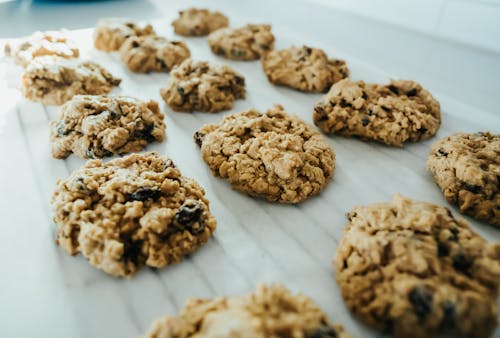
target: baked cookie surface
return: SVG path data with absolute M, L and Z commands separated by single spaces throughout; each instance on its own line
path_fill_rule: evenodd
M 50 122 L 50 139 L 52 146 L 52 156 L 56 158 L 65 158 L 72 153 L 82 158 L 98 158 L 142 150 L 149 142 L 162 142 L 165 138 L 165 124 L 157 102 L 153 100 L 144 102 L 131 97 L 120 96 L 116 97 L 84 95 L 77 95 L 61 107 L 60 120 Z
M 300 294 L 295 295 L 281 285 L 260 285 L 254 293 L 236 297 L 223 297 L 211 299 L 189 299 L 178 316 L 168 316 L 155 322 L 144 338 L 189 338 L 193 337 L 200 338 L 230 337 L 249 338 L 349 338 L 342 326 L 331 324 L 326 315 L 310 298 Z
M 321 134 L 298 117 L 289 115 L 284 110 L 282 106 L 277 105 L 263 114 L 253 109 L 240 113 L 228 115 L 218 124 L 207 124 L 194 134 L 195 142 L 200 146 L 202 157 L 215 175 L 228 180 L 233 188 L 254 196 L 258 196 L 273 202 L 290 203 L 299 203 L 322 191 L 332 178 L 335 165 L 335 154 Z
M 190 112 L 194 111 L 209 112 L 214 113 L 223 110 L 231 109 L 235 99 L 244 99 L 246 94 L 244 77 L 227 66 L 203 61 L 196 61 L 188 59 L 173 69 L 167 82 L 166 87 L 161 89 L 160 93 L 165 102 L 175 111 Z
M 134 154 L 104 163 L 100 160 L 90 160 L 82 168 L 75 170 L 66 180 L 58 180 L 52 199 L 54 220 L 58 227 L 57 242 L 63 250 L 72 255 L 80 253 L 94 266 L 113 276 L 122 277 L 130 277 L 143 266 L 158 268 L 181 261 L 184 255 L 194 252 L 210 238 L 216 227 L 216 221 L 210 212 L 208 200 L 204 197 L 204 191 L 194 180 L 184 177 L 170 160 L 151 152 L 140 154 Z
M 140 36 L 153 35 L 156 33 L 150 24 L 144 25 L 140 25 L 129 20 L 121 18 L 107 18 L 105 19 L 100 19 L 97 24 L 94 33 L 94 47 L 99 50 L 111 52 L 112 51 L 118 51 L 127 38 L 134 36 Z
M 43 56 L 56 56 L 64 58 L 77 58 L 79 55 L 79 51 L 74 42 L 68 39 L 66 35 L 66 31 L 56 31 L 36 32 L 28 38 L 22 39 L 16 43 L 7 43 L 5 46 L 5 54 L 13 58 L 15 62 L 23 67 L 25 67 L 35 58 Z
M 172 22 L 175 33 L 185 36 L 205 36 L 218 29 L 227 27 L 229 23 L 228 18 L 223 14 L 217 11 L 210 11 L 206 9 L 190 8 L 179 12 L 179 18 L 178 18 Z
M 330 88 L 332 84 L 337 82 L 349 76 L 349 71 L 345 61 L 337 59 L 329 59 L 323 50 L 306 46 L 299 47 L 293 46 L 287 49 L 277 50 L 271 51 L 262 58 L 262 63 L 264 71 L 269 81 L 274 84 L 287 86 L 305 92 L 313 92 L 317 93 L 324 92 Z
M 388 145 L 402 147 L 405 142 L 415 142 L 427 139 L 435 135 L 441 123 L 440 108 L 439 102 L 435 100 L 429 92 L 416 82 L 408 80 L 393 80 L 389 85 L 366 84 L 362 81 L 352 81 L 345 79 L 334 84 L 326 95 L 315 105 L 313 117 L 315 124 L 326 133 L 333 133 L 348 137 L 356 136 L 362 139 L 379 141 Z
M 356 207 L 347 215 L 348 221 L 334 261 L 337 281 L 347 307 L 365 323 L 398 337 L 490 337 L 497 324 L 497 299 L 500 280 L 500 243 L 489 243 L 473 231 L 464 219 L 455 219 L 447 208 L 429 203 L 415 201 L 396 195 L 391 202 Z
M 22 89 L 25 97 L 31 100 L 40 102 L 47 105 L 60 105 L 71 99 L 74 96 L 80 94 L 100 95 L 109 93 L 114 87 L 120 85 L 121 79 L 115 77 L 97 63 L 89 61 L 70 60 L 58 57 L 46 56 L 34 59 L 25 70 L 22 77 Z
M 457 205 L 462 213 L 484 220 L 495 226 L 500 227 L 500 135 L 486 133 L 456 133 L 438 141 L 433 145 L 427 163 L 428 168 L 432 173 L 437 184 L 441 189 L 445 197 L 449 203 Z
M 223 56 L 229 59 L 246 61 L 259 59 L 263 55 L 270 51 L 274 48 L 274 36 L 271 31 L 271 25 L 265 24 L 249 24 L 240 28 L 226 28 L 220 29 L 210 34 L 208 38 L 208 42 L 211 49 L 215 54 Z
M 186 44 L 181 41 L 174 41 L 155 35 L 149 35 L 147 36 L 134 36 L 127 39 L 122 45 L 120 49 L 120 54 L 122 60 L 129 70 L 140 73 L 157 72 L 169 72 L 174 66 L 179 64 L 190 56 L 190 52 Z

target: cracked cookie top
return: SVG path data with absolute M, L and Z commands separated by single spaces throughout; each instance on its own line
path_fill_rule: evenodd
M 99 50 L 110 52 L 111 51 L 118 51 L 127 38 L 135 36 L 155 35 L 155 32 L 153 28 L 150 24 L 142 25 L 142 26 L 129 20 L 122 18 L 105 18 L 98 21 L 94 34 L 94 47 Z
M 277 105 L 263 114 L 253 109 L 240 113 L 228 115 L 218 124 L 207 124 L 195 133 L 194 137 L 201 150 L 202 157 L 216 176 L 227 178 L 234 189 L 242 191 L 250 195 L 263 197 L 269 201 L 278 201 L 284 203 L 298 203 L 322 191 L 331 179 L 334 171 L 335 154 L 321 134 L 298 117 L 287 114 L 282 106 Z
M 489 243 L 473 231 L 464 219 L 455 219 L 448 209 L 431 203 L 415 201 L 396 195 L 391 202 L 356 207 L 347 215 L 348 221 L 334 261 L 337 280 L 347 307 L 365 323 L 392 334 L 397 337 L 489 337 L 497 325 L 497 299 L 500 280 L 500 243 Z
M 82 168 L 75 170 L 66 180 L 58 180 L 52 199 L 52 205 L 54 212 L 54 220 L 58 227 L 57 242 L 63 250 L 72 255 L 80 253 L 93 265 L 111 275 L 121 277 L 130 277 L 143 266 L 158 268 L 180 261 L 187 254 L 193 253 L 210 238 L 216 227 L 216 221 L 210 212 L 208 200 L 204 196 L 204 191 L 194 180 L 184 177 L 172 161 L 153 152 L 140 154 L 134 154 L 104 163 L 100 160 L 90 160 Z
M 486 132 L 478 133 L 456 133 L 438 141 L 433 145 L 428 159 L 427 166 L 432 173 L 437 184 L 442 190 L 447 201 L 459 206 L 461 212 L 486 221 L 495 226 L 500 226 L 500 136 Z
M 210 11 L 206 9 L 190 8 L 189 9 L 183 10 L 179 12 L 179 18 L 178 18 L 172 22 L 175 33 L 185 36 L 205 36 L 218 29 L 227 27 L 229 23 L 228 18 L 223 14 L 217 11 Z
M 378 141 L 393 146 L 402 146 L 406 141 L 415 142 L 427 139 L 435 135 L 441 123 L 440 106 L 430 93 L 417 83 L 409 80 L 392 80 L 389 85 L 366 84 L 362 81 L 352 81 L 347 78 L 333 85 L 329 91 L 315 106 L 313 115 L 314 123 L 326 133 L 336 133 L 347 137 L 355 136 L 365 139 Z

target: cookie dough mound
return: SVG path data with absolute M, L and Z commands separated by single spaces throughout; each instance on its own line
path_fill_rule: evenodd
M 130 71 L 141 73 L 156 72 L 169 72 L 174 66 L 179 64 L 190 56 L 190 52 L 186 44 L 181 41 L 171 41 L 159 36 L 153 35 L 147 36 L 134 36 L 127 39 L 123 44 L 120 49 L 121 58 Z
M 179 18 L 172 22 L 175 33 L 185 36 L 205 36 L 214 31 L 228 26 L 229 22 L 228 17 L 217 11 L 210 11 L 206 9 L 191 8 L 179 12 Z
M 114 276 L 121 277 L 130 277 L 144 265 L 159 268 L 182 260 L 183 256 L 194 252 L 210 238 L 216 227 L 216 221 L 210 212 L 208 200 L 204 197 L 204 191 L 194 180 L 184 177 L 170 160 L 152 152 L 140 154 L 134 154 L 104 163 L 100 160 L 90 160 L 81 168 L 75 171 L 65 180 L 58 180 L 52 199 L 54 214 L 54 220 L 58 227 L 57 242 L 63 250 L 72 255 L 80 253 L 94 266 Z
M 492 225 L 500 227 L 500 135 L 494 135 L 487 132 L 474 134 L 462 133 L 457 133 L 440 140 L 433 145 L 427 163 L 428 168 L 432 173 L 437 184 L 441 189 L 448 202 L 459 206 L 461 212 L 481 220 L 485 220 Z
M 489 337 L 496 327 L 498 318 L 497 299 L 500 280 L 500 243 L 489 243 L 473 231 L 464 219 L 455 219 L 448 209 L 434 204 L 415 201 L 396 195 L 391 202 L 354 208 L 347 216 L 348 221 L 334 261 L 337 281 L 347 307 L 365 323 L 398 337 Z
M 142 150 L 147 144 L 155 141 L 160 142 L 165 139 L 165 124 L 157 102 L 153 100 L 144 102 L 131 97 L 109 97 L 105 96 L 77 95 L 61 107 L 60 121 L 51 121 L 50 128 L 50 140 L 52 144 L 52 156 L 59 159 L 66 158 L 72 153 L 82 158 L 97 158 Z
M 74 42 L 68 39 L 65 31 L 61 30 L 62 31 L 56 31 L 36 32 L 31 36 L 16 43 L 7 43 L 5 46 L 5 54 L 13 58 L 15 62 L 25 68 L 34 58 L 45 56 L 56 56 L 64 58 L 77 58 L 79 55 L 79 51 Z
M 107 94 L 116 86 L 120 85 L 121 79 L 114 76 L 97 63 L 90 61 L 69 60 L 57 57 L 46 56 L 37 58 L 31 62 L 25 71 L 22 77 L 22 88 L 25 97 L 31 100 L 40 102 L 46 105 L 60 105 L 66 102 L 76 95 L 96 95 Z
M 123 18 L 109 18 L 105 19 L 102 19 L 98 21 L 94 34 L 94 45 L 96 49 L 109 52 L 119 50 L 122 45 L 129 37 L 137 36 L 156 35 L 153 27 L 149 24 L 142 26 Z
M 165 88 L 161 89 L 160 93 L 165 102 L 175 111 L 189 112 L 196 111 L 213 113 L 232 108 L 234 100 L 239 99 L 244 99 L 246 94 L 244 77 L 227 66 L 201 61 L 195 61 L 188 59 L 173 69 Z
M 229 59 L 238 60 L 256 60 L 274 48 L 274 36 L 271 31 L 271 25 L 265 24 L 249 24 L 245 26 L 237 29 L 229 28 L 220 29 L 210 34 L 208 40 L 210 47 L 214 53 L 225 57 Z
M 318 93 L 327 91 L 333 84 L 349 76 L 349 71 L 345 61 L 337 59 L 329 59 L 323 50 L 306 46 L 298 47 L 292 46 L 291 48 L 268 52 L 262 59 L 262 63 L 265 74 L 271 83 L 287 86 L 301 91 Z
M 190 299 L 178 316 L 168 316 L 155 322 L 144 338 L 192 338 L 236 337 L 243 338 L 274 338 L 283 337 L 306 338 L 349 338 L 340 325 L 331 324 L 326 315 L 310 298 L 300 294 L 294 295 L 287 289 L 280 285 L 266 286 L 261 284 L 254 293 L 237 297 L 223 297 L 212 299 Z
M 291 203 L 299 203 L 322 191 L 332 178 L 334 170 L 335 154 L 321 134 L 298 117 L 289 115 L 284 110 L 282 106 L 277 105 L 263 114 L 253 109 L 240 113 L 227 116 L 218 124 L 207 124 L 194 134 L 195 140 L 200 147 L 203 160 L 208 164 L 214 175 L 228 179 L 233 188 L 254 196 L 262 197 L 272 202 Z
M 334 84 L 326 95 L 315 105 L 313 118 L 316 125 L 326 133 L 335 133 L 346 137 L 355 136 L 365 139 L 378 141 L 389 145 L 402 147 L 404 143 L 408 141 L 415 142 L 427 139 L 435 135 L 441 123 L 440 110 L 440 105 L 427 90 L 423 89 L 418 83 L 408 80 L 394 80 L 388 85 L 366 84 L 362 81 L 352 81 L 345 79 Z

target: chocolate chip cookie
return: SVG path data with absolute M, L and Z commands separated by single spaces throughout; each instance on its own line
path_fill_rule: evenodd
M 60 121 L 51 121 L 50 128 L 50 140 L 52 144 L 52 156 L 59 159 L 66 158 L 72 153 L 82 158 L 98 158 L 142 150 L 148 143 L 164 141 L 165 135 L 165 124 L 157 102 L 152 100 L 146 102 L 130 97 L 121 96 L 117 97 L 82 95 L 77 95 L 61 107 Z
M 301 91 L 318 93 L 327 91 L 333 84 L 349 76 L 349 71 L 345 61 L 337 59 L 329 59 L 323 50 L 306 46 L 299 47 L 293 46 L 287 49 L 271 51 L 262 58 L 262 63 L 264 71 L 269 81 L 274 84 L 287 86 Z
M 171 160 L 150 151 L 150 153 L 134 154 L 104 163 L 100 160 L 89 160 L 82 168 L 75 170 L 66 180 L 58 180 L 52 199 L 54 214 L 54 220 L 58 227 L 57 242 L 63 250 L 72 255 L 80 253 L 94 266 L 113 276 L 122 277 L 130 277 L 143 266 L 158 268 L 181 261 L 184 256 L 194 252 L 210 238 L 216 227 L 216 221 L 210 212 L 208 200 L 204 197 L 204 191 L 194 180 L 184 177 Z
M 189 112 L 196 111 L 213 113 L 232 108 L 234 100 L 239 99 L 244 99 L 246 94 L 244 77 L 227 66 L 211 63 L 204 61 L 196 61 L 189 59 L 173 69 L 165 88 L 161 89 L 160 93 L 165 102 L 175 111 Z
M 175 33 L 185 36 L 205 36 L 214 31 L 221 28 L 227 27 L 229 23 L 228 17 L 217 11 L 210 11 L 206 9 L 190 8 L 179 12 L 179 18 L 173 21 L 172 23 Z
M 35 58 L 26 69 L 22 77 L 22 89 L 25 97 L 31 100 L 40 102 L 47 105 L 60 105 L 71 99 L 74 96 L 80 94 L 100 95 L 109 93 L 114 87 L 120 85 L 121 79 L 114 76 L 97 63 L 90 61 L 69 60 L 64 58 L 48 56 Z
M 428 168 L 432 173 L 437 184 L 442 190 L 447 201 L 459 206 L 461 212 L 481 220 L 485 220 L 492 225 L 500 227 L 500 135 L 496 135 L 486 132 L 478 133 L 457 133 L 440 140 L 433 145 L 427 163 Z
M 296 116 L 287 115 L 282 106 L 277 105 L 263 114 L 253 109 L 240 113 L 227 116 L 218 124 L 207 124 L 194 134 L 195 142 L 200 146 L 203 159 L 208 165 L 215 176 L 228 179 L 233 188 L 254 196 L 258 196 L 273 202 L 290 203 L 299 203 L 322 191 L 332 178 L 334 170 L 335 154 L 319 132 Z
M 240 28 L 225 28 L 217 30 L 209 35 L 208 40 L 211 50 L 216 54 L 234 60 L 256 60 L 274 48 L 274 36 L 271 31 L 271 25 L 265 24 L 249 24 Z
M 415 142 L 427 139 L 435 135 L 441 123 L 440 106 L 430 93 L 417 83 L 409 80 L 392 80 L 389 85 L 366 84 L 362 81 L 352 81 L 345 79 L 333 85 L 329 91 L 314 107 L 314 123 L 326 133 L 334 133 L 347 137 L 356 136 L 362 139 L 379 141 L 388 145 L 402 147 L 406 141 Z
M 155 322 L 144 338 L 188 338 L 192 337 L 203 338 L 228 337 L 249 338 L 291 337 L 296 338 L 349 338 L 342 326 L 331 324 L 325 313 L 309 298 L 300 294 L 295 295 L 281 285 L 260 285 L 254 293 L 236 297 L 222 297 L 211 299 L 190 299 L 178 316 L 168 316 Z
M 121 18 L 108 18 L 106 19 L 102 19 L 98 21 L 94 34 L 94 45 L 96 49 L 109 52 L 119 50 L 120 48 L 127 38 L 135 36 L 155 35 L 155 32 L 153 28 L 150 24 L 140 25 L 129 20 Z
M 121 59 L 130 71 L 141 73 L 158 72 L 169 72 L 174 66 L 179 64 L 190 56 L 190 52 L 186 44 L 181 41 L 172 41 L 160 36 L 152 35 L 147 36 L 134 36 L 127 39 L 120 48 Z
M 79 55 L 79 51 L 74 42 L 68 39 L 65 31 L 61 30 L 62 31 L 56 31 L 36 32 L 32 35 L 15 43 L 7 43 L 5 46 L 5 54 L 13 58 L 15 62 L 23 67 L 25 67 L 35 58 L 43 56 L 56 56 L 66 58 L 77 58 Z
M 500 243 L 489 243 L 473 231 L 465 220 L 455 218 L 447 208 L 425 202 L 418 202 L 396 195 L 391 202 L 356 207 L 347 215 L 348 221 L 334 261 L 337 280 L 347 307 L 365 323 L 398 337 L 490 337 L 498 322 L 497 298 L 500 281 Z

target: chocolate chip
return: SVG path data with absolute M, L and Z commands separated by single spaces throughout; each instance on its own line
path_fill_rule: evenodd
M 309 47 L 305 47 L 305 51 L 307 55 L 311 55 L 312 51 L 313 50 Z
M 134 48 L 138 48 L 140 46 L 138 42 L 137 41 L 133 41 L 132 43 L 132 47 Z
M 408 298 L 413 307 L 417 316 L 421 319 L 425 318 L 432 310 L 433 295 L 429 291 L 425 286 L 420 285 L 416 287 L 409 293 Z
M 340 102 L 340 106 L 343 108 L 349 107 L 350 106 L 348 102 L 343 98 L 342 98 Z
M 67 135 L 70 133 L 70 130 L 67 130 L 65 125 L 63 121 L 59 121 L 56 125 L 56 128 L 58 135 L 62 136 Z
M 428 132 L 428 129 L 426 128 L 422 128 L 418 129 L 418 132 L 422 134 L 424 134 Z
M 334 338 L 338 337 L 338 335 L 335 329 L 329 326 L 323 325 L 306 334 L 306 338 Z
M 270 49 L 269 45 L 265 44 L 259 44 L 259 47 L 264 50 L 268 50 Z
M 128 240 L 130 241 L 124 241 L 124 250 L 123 254 L 121 258 L 124 261 L 128 262 L 132 262 L 136 264 L 138 264 L 142 249 L 142 241 L 132 241 Z
M 466 183 L 464 183 L 464 188 L 469 191 L 473 193 L 477 193 L 481 192 L 482 189 L 481 186 L 477 185 L 470 184 Z
M 142 128 L 135 130 L 132 136 L 133 138 L 146 140 L 148 142 L 152 142 L 156 141 L 156 139 L 152 134 L 153 129 L 154 131 L 154 125 L 152 124 L 144 124 Z M 144 123 L 144 121 L 140 121 L 142 122 L 137 122 L 136 125 L 140 126 L 141 123 Z
M 445 256 L 449 255 L 449 247 L 444 243 L 439 242 L 438 245 L 438 256 L 442 257 Z
M 362 120 L 362 124 L 363 126 L 367 126 L 370 122 L 370 119 L 367 117 L 363 117 Z
M 193 136 L 193 137 L 197 145 L 200 147 L 202 146 L 202 143 L 205 136 L 206 135 L 198 131 L 197 130 Z
M 392 92 L 397 95 L 399 94 L 399 91 L 397 87 L 393 85 L 389 85 L 388 89 Z
M 448 153 L 441 148 L 438 150 L 438 152 L 439 154 L 446 157 L 448 156 Z
M 244 78 L 239 76 L 235 76 L 235 82 L 237 85 L 244 86 L 245 84 L 245 80 Z
M 462 252 L 459 252 L 452 257 L 453 265 L 454 269 L 459 271 L 463 273 L 469 272 L 468 271 L 471 266 L 472 264 L 471 258 Z
M 412 89 L 406 92 L 406 94 L 409 98 L 410 97 L 417 95 L 417 89 L 415 88 Z
M 155 200 L 160 197 L 161 193 L 161 191 L 157 189 L 153 189 L 148 187 L 141 187 L 131 194 L 130 193 L 127 197 L 127 201 L 146 201 L 147 199 L 151 199 Z
M 445 331 L 452 329 L 456 326 L 456 317 L 457 313 L 456 312 L 456 308 L 454 303 L 450 301 L 445 301 L 445 302 L 441 304 L 441 305 L 443 312 L 443 318 L 441 322 L 440 327 Z
M 199 222 L 203 209 L 201 203 L 197 201 L 188 201 L 183 204 L 179 209 L 175 215 L 174 219 L 183 229 L 186 228 L 191 232 L 195 234 L 204 231 L 204 222 Z

